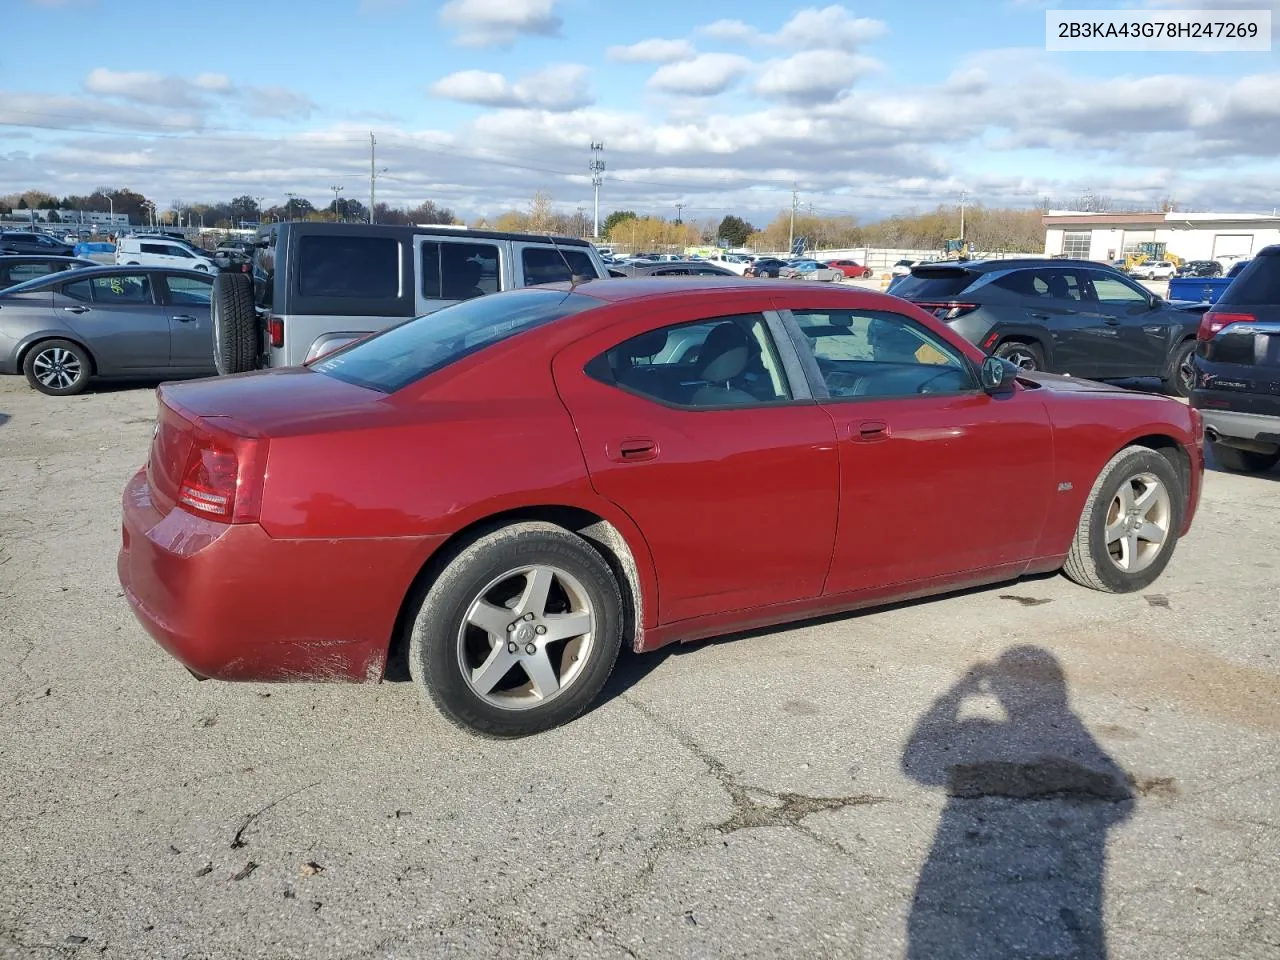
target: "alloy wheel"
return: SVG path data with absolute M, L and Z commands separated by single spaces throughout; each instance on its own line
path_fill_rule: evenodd
M 1037 369 L 1035 358 L 1028 350 L 1016 348 L 1004 354 L 1004 358 L 1013 363 L 1023 370 L 1033 371 Z
M 596 615 L 584 586 L 565 570 L 549 565 L 533 565 L 512 570 L 494 579 L 471 601 L 457 635 L 457 665 L 470 688 L 488 704 L 502 709 L 519 710 L 536 707 L 560 695 L 580 678 L 595 645 Z
M 1105 535 L 1106 548 L 1112 562 L 1118 569 L 1127 573 L 1138 573 L 1149 567 L 1159 556 L 1170 533 L 1170 526 L 1173 514 L 1170 495 L 1161 480 L 1152 473 L 1141 473 L 1125 480 L 1114 495 L 1106 516 Z
M 83 369 L 80 361 L 73 352 L 61 347 L 52 347 L 39 352 L 34 359 L 32 366 L 35 377 L 40 383 L 49 388 L 59 390 L 67 389 L 76 383 L 83 374 Z

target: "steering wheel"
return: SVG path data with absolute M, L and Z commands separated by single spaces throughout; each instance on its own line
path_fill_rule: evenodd
M 923 381 L 917 389 L 918 394 L 930 394 L 944 392 L 953 392 L 964 385 L 963 379 L 949 385 L 938 383 L 949 377 L 954 379 L 963 378 L 963 372 L 953 367 L 949 367 L 941 372 Z

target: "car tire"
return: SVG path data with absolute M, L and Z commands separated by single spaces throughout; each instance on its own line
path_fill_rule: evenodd
M 199 264 L 194 267 L 195 271 L 205 272 L 205 273 L 209 272 L 209 268 L 203 264 Z
M 23 371 L 29 384 L 36 390 L 49 396 L 68 396 L 81 393 L 87 388 L 92 372 L 92 361 L 88 353 L 78 344 L 62 339 L 51 339 L 36 344 L 28 350 L 23 359 Z
M 870 279 L 873 275 L 873 271 L 869 269 L 865 269 L 861 274 L 861 278 L 865 280 Z
M 1171 354 L 1168 368 L 1162 380 L 1165 392 L 1183 398 L 1189 397 L 1194 386 L 1195 373 L 1191 358 L 1195 355 L 1197 340 L 1188 339 L 1177 346 Z
M 460 551 L 426 590 L 412 622 L 408 665 L 414 681 L 448 720 L 464 729 L 492 738 L 515 738 L 539 733 L 573 720 L 596 699 L 614 667 L 620 647 L 624 620 L 620 587 L 607 561 L 594 546 L 567 530 L 549 523 L 519 523 L 482 536 Z M 568 618 L 585 619 L 589 631 L 578 635 Z M 538 600 L 535 578 L 545 578 L 541 596 Z M 566 636 L 543 640 L 561 632 Z
M 1159 577 L 1172 557 L 1181 528 L 1185 499 L 1178 473 L 1167 458 L 1147 447 L 1129 446 L 1117 453 L 1101 470 L 1086 502 L 1063 571 L 1074 582 L 1102 592 L 1125 593 L 1145 589 Z
M 1280 451 L 1269 453 L 1245 450 L 1208 440 L 1209 451 L 1215 463 L 1223 469 L 1231 472 L 1254 473 L 1267 472 L 1280 463 Z
M 230 375 L 251 371 L 256 368 L 260 338 L 258 321 L 254 306 L 252 283 L 248 275 L 241 273 L 220 273 L 215 276 L 211 304 L 211 323 L 213 331 L 213 347 L 215 367 L 220 375 Z
M 1024 370 L 1033 371 L 1045 369 L 1045 360 L 1043 351 L 1037 344 L 1029 342 L 1016 340 L 1009 340 L 1000 344 L 992 354 L 997 357 L 1008 360 Z

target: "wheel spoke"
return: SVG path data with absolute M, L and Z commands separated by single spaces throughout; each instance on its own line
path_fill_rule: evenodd
M 1145 517 L 1153 505 L 1158 501 L 1161 488 L 1155 484 L 1150 484 L 1133 500 L 1132 508 L 1137 511 L 1138 515 Z
M 559 689 L 559 682 L 554 668 L 544 646 L 534 655 L 522 660 L 522 665 L 533 685 L 535 693 L 542 699 L 546 699 Z
M 1109 545 L 1124 537 L 1127 531 L 1126 517 L 1122 513 L 1119 518 L 1108 526 L 1105 531 L 1105 542 Z
M 1121 486 L 1117 492 L 1117 497 L 1119 501 L 1122 514 L 1127 514 L 1134 508 L 1134 499 L 1132 485 L 1132 481 L 1126 480 Z
M 489 694 L 505 676 L 510 670 L 516 659 L 508 650 L 506 641 L 498 641 L 494 646 L 488 657 L 483 664 L 472 672 L 471 681 L 476 690 L 483 694 Z
M 551 570 L 545 567 L 533 567 L 526 576 L 526 583 L 524 591 L 516 608 L 517 612 L 521 615 L 531 613 L 540 616 L 544 614 L 550 589 L 553 581 L 553 575 Z
M 1160 544 L 1164 542 L 1165 536 L 1165 532 L 1160 526 L 1153 522 L 1149 521 L 1144 521 L 1136 529 L 1136 537 L 1141 540 L 1156 544 Z
M 1136 564 L 1138 553 L 1138 536 L 1136 530 L 1131 530 L 1120 540 L 1122 553 L 1121 558 L 1121 567 L 1127 570 L 1132 568 Z
M 481 598 L 474 603 L 468 612 L 467 622 L 486 631 L 489 635 L 505 643 L 507 638 L 508 627 L 516 616 L 514 612 L 504 607 L 500 607 Z
M 592 618 L 590 612 L 583 612 L 560 614 L 549 614 L 542 619 L 547 629 L 544 639 L 547 643 L 574 638 L 584 635 L 590 631 L 592 626 Z

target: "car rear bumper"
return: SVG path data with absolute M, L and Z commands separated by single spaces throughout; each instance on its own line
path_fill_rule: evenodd
M 1232 439 L 1280 446 L 1280 416 L 1267 415 L 1208 409 L 1201 409 L 1207 437 L 1212 440 L 1226 442 L 1229 446 Z
M 381 680 L 401 604 L 421 566 L 443 537 L 378 538 L 343 540 L 274 540 L 257 524 L 222 524 L 175 509 L 163 514 L 153 505 L 144 469 L 127 484 L 123 500 L 122 544 L 117 559 L 118 576 L 132 610 L 145 629 L 169 653 L 200 678 L 247 681 L 326 681 L 375 682 Z

